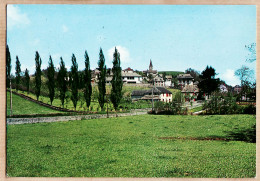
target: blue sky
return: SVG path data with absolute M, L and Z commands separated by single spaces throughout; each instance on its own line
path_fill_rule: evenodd
M 61 55 L 68 69 L 71 65 L 71 57 L 73 52 L 75 54 L 80 70 L 84 69 L 84 53 L 87 49 L 90 58 L 91 68 L 93 69 L 97 67 L 100 46 L 102 48 L 105 56 L 107 67 L 112 67 L 112 54 L 116 45 L 121 55 L 121 64 L 123 69 L 129 67 L 139 70 L 144 70 L 148 69 L 150 58 L 152 61 L 155 69 L 162 71 L 183 71 L 188 68 L 192 68 L 202 72 L 208 64 L 213 66 L 218 74 L 218 77 L 224 80 L 229 84 L 234 85 L 239 84 L 239 80 L 234 75 L 234 71 L 244 65 L 246 65 L 255 70 L 255 63 L 251 63 L 245 62 L 248 52 L 244 46 L 256 42 L 256 6 L 246 5 L 234 5 L 230 6 L 210 5 L 122 5 L 7 5 L 7 43 L 11 51 L 12 63 L 12 71 L 14 74 L 15 60 L 17 54 L 22 65 L 22 70 L 29 69 L 31 75 L 35 70 L 35 52 L 38 51 L 43 61 L 42 68 L 47 68 L 50 54 L 52 56 L 55 66 L 58 67 Z

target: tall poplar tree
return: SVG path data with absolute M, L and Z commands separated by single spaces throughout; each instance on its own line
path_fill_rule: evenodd
M 60 61 L 60 66 L 59 71 L 57 77 L 58 89 L 60 93 L 60 95 L 59 96 L 63 107 L 64 109 L 64 104 L 65 94 L 67 90 L 67 72 L 64 61 L 63 61 L 62 57 L 60 57 L 61 63 Z
M 76 58 L 74 54 L 72 54 L 72 58 L 71 75 L 71 84 L 72 94 L 71 99 L 73 103 L 75 110 L 76 110 L 77 103 L 78 99 L 78 90 L 79 82 L 78 69 L 78 65 L 76 61 Z
M 85 87 L 84 94 L 87 107 L 89 108 L 91 101 L 92 88 L 91 83 L 91 73 L 90 66 L 89 57 L 87 51 L 85 51 L 85 65 L 84 78 L 85 84 L 84 82 Z
M 29 93 L 29 89 L 30 79 L 29 72 L 26 67 L 25 74 L 25 86 L 26 84 L 27 93 Z
M 49 96 L 51 104 L 51 106 L 54 98 L 55 92 L 55 78 L 54 80 L 55 70 L 54 65 L 52 59 L 50 55 L 49 60 L 49 65 L 47 69 L 47 75 L 48 81 L 47 83 L 49 91 Z
M 16 56 L 16 64 L 15 68 L 16 72 L 15 71 L 16 77 L 16 90 L 17 92 L 20 83 L 21 77 L 21 66 L 18 56 Z
M 37 101 L 39 99 L 41 87 L 41 77 L 42 73 L 41 68 L 42 61 L 38 52 L 39 51 L 36 51 L 35 60 L 36 69 L 35 74 L 35 92 L 37 97 Z
M 10 82 L 11 70 L 11 57 L 9 49 L 9 47 L 7 44 L 6 51 L 6 86 L 9 87 L 10 86 Z
M 98 68 L 100 72 L 98 75 L 98 84 L 99 94 L 98 98 L 99 104 L 102 110 L 103 110 L 105 101 L 106 87 L 106 72 L 105 59 L 102 49 L 100 48 L 99 58 L 98 65 L 99 68 Z
M 121 100 L 122 96 L 122 88 L 123 84 L 121 72 L 120 59 L 120 54 L 116 48 L 115 47 L 115 51 L 113 57 L 113 66 L 112 70 L 113 74 L 112 82 L 111 100 L 116 111 L 118 108 L 118 106 Z

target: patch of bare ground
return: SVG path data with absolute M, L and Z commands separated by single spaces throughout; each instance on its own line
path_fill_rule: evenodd
M 203 140 L 207 141 L 211 140 L 222 141 L 228 141 L 230 140 L 226 138 L 214 137 L 203 137 L 205 138 L 197 137 L 199 138 L 193 137 L 158 137 L 158 139 L 169 140 L 200 140 L 204 141 Z

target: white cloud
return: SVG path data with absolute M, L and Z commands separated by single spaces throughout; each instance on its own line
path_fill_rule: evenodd
M 224 73 L 222 77 L 225 82 L 230 85 L 234 86 L 240 83 L 239 79 L 236 77 L 234 73 L 235 73 L 235 71 L 231 69 L 226 69 L 226 71 Z
M 21 12 L 19 8 L 13 5 L 8 5 L 7 8 L 7 26 L 11 28 L 11 27 L 18 26 L 18 27 L 22 25 L 26 25 L 30 24 L 30 21 L 28 17 L 27 18 L 27 14 Z
M 37 38 L 35 39 L 29 43 L 33 46 L 35 46 L 39 45 L 40 41 L 40 40 L 41 39 Z
M 68 28 L 65 24 L 64 26 L 63 24 L 62 29 L 64 33 L 68 32 Z
M 132 61 L 131 57 L 130 56 L 129 50 L 125 47 L 119 45 L 117 46 L 116 47 L 117 49 L 120 54 L 120 59 L 121 63 L 128 63 Z M 112 49 L 111 47 L 108 51 L 108 57 L 110 61 L 113 61 L 113 55 L 115 51 L 115 47 L 112 47 Z

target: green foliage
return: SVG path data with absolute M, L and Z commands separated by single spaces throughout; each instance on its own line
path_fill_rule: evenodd
M 99 68 L 98 68 L 100 72 L 98 76 L 98 88 L 99 92 L 98 101 L 102 111 L 103 111 L 104 104 L 105 102 L 106 86 L 106 72 L 105 57 L 104 57 L 102 49 L 100 48 L 99 58 L 98 65 Z
M 51 104 L 51 106 L 54 98 L 55 92 L 55 78 L 54 80 L 55 70 L 54 65 L 52 59 L 50 55 L 49 60 L 49 65 L 47 69 L 47 77 L 48 79 L 47 83 L 49 91 L 49 96 Z
M 256 144 L 243 141 L 236 141 L 237 137 L 236 135 L 228 141 L 224 140 L 237 130 L 243 131 L 251 128 L 256 122 L 256 118 L 251 115 L 221 115 L 197 116 L 141 115 L 143 116 L 137 116 L 101 119 L 84 120 L 48 123 L 16 125 L 7 125 L 7 144 L 6 148 L 7 162 L 7 174 L 11 177 L 135 177 L 155 177 L 218 178 L 247 178 L 256 176 Z
M 59 93 L 60 91 L 60 98 L 62 106 L 64 107 L 64 104 L 65 94 L 67 90 L 67 71 L 65 67 L 65 64 L 62 58 L 63 57 L 60 57 L 61 61 L 60 63 L 60 67 L 57 78 Z
M 211 100 L 205 102 L 203 106 L 203 109 L 207 110 L 205 114 L 254 114 L 256 113 L 256 109 L 254 105 L 242 106 L 238 106 L 236 102 L 236 97 L 234 97 L 230 94 L 229 94 L 226 96 L 216 94 L 211 97 Z
M 216 73 L 214 68 L 207 66 L 205 70 L 201 72 L 200 79 L 201 80 L 198 85 L 200 92 L 205 93 L 208 95 L 211 95 L 211 93 L 218 90 L 219 88 L 220 80 L 217 78 L 216 80 L 215 77 Z
M 35 60 L 36 71 L 35 72 L 35 91 L 37 98 L 38 101 L 39 99 L 40 94 L 41 90 L 41 82 L 42 84 L 41 77 L 42 73 L 41 68 L 42 61 L 38 52 L 39 51 L 36 51 Z
M 25 74 L 25 83 L 27 91 L 27 93 L 29 93 L 30 83 L 30 79 L 29 72 L 26 67 Z
M 16 73 L 16 90 L 17 92 L 20 83 L 21 77 L 21 66 L 18 56 L 16 56 L 16 64 L 15 71 L 16 69 L 15 75 Z
M 199 72 L 191 68 L 188 69 L 186 69 L 185 72 L 186 74 L 190 74 L 194 79 L 194 82 L 201 80 L 199 78 L 200 75 Z
M 179 76 L 177 75 L 182 74 L 185 72 L 177 71 L 160 71 L 157 73 L 161 74 L 165 72 L 167 76 L 168 75 L 172 75 L 173 78 Z
M 84 94 L 87 107 L 89 108 L 91 101 L 92 90 L 91 81 L 91 73 L 90 66 L 89 57 L 87 53 L 87 51 L 85 51 L 85 66 L 84 81 L 85 88 L 84 90 Z
M 256 60 L 256 43 L 252 43 L 250 44 L 245 46 L 245 48 L 251 53 L 249 53 L 247 58 L 246 61 L 251 62 L 257 61 Z
M 12 68 L 11 63 L 11 57 L 9 49 L 9 47 L 7 44 L 6 49 L 6 78 L 7 82 L 6 80 L 6 86 L 9 87 L 10 86 L 10 82 L 11 70 L 11 66 Z
M 113 74 L 112 82 L 111 98 L 111 102 L 112 102 L 115 109 L 116 111 L 118 108 L 118 106 L 122 98 L 122 89 L 123 83 L 121 73 L 120 58 L 120 54 L 116 48 L 115 47 L 115 51 L 113 57 L 113 66 L 112 70 Z
M 72 54 L 72 58 L 71 75 L 71 81 L 72 85 L 71 86 L 72 94 L 71 99 L 73 103 L 75 110 L 76 110 L 78 98 L 78 88 L 79 84 L 78 69 L 78 65 L 76 61 L 76 58 L 74 54 Z

